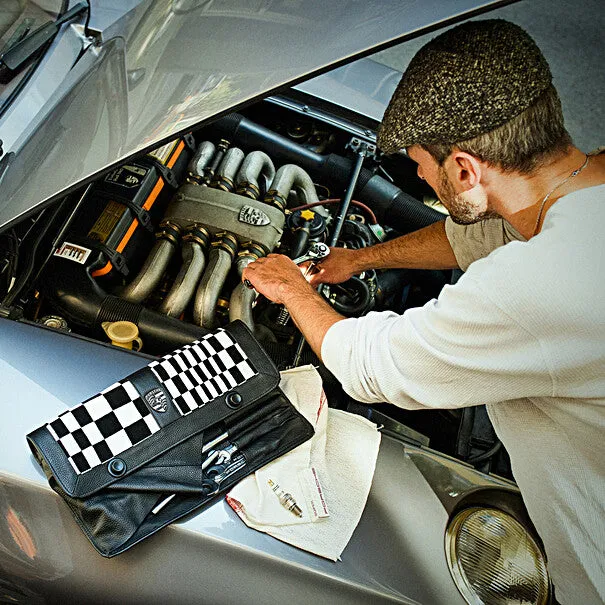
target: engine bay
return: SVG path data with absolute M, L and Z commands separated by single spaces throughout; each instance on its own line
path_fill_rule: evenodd
M 417 177 L 415 166 L 407 157 L 383 158 L 374 146 L 375 132 L 315 111 L 310 118 L 304 103 L 294 110 L 271 98 L 238 113 L 231 114 L 126 163 L 0 235 L 0 311 L 3 316 L 109 343 L 108 326 L 121 320 L 136 324 L 144 353 L 160 356 L 232 320 L 242 320 L 260 341 L 280 370 L 308 363 L 319 365 L 331 406 L 346 408 L 354 405 L 306 344 L 284 307 L 272 303 L 242 283 L 241 274 L 249 263 L 272 252 L 298 258 L 316 243 L 351 248 L 364 248 L 444 219 L 432 190 Z M 365 272 L 340 285 L 323 286 L 322 294 L 339 313 L 353 317 L 375 310 L 403 311 L 437 297 L 442 287 L 456 278 L 451 272 L 396 269 Z M 475 422 L 466 421 L 468 436 L 459 434 L 464 424 L 458 411 L 407 412 L 385 404 L 385 413 L 412 428 L 422 443 L 456 455 L 462 446 L 471 457 L 471 429 Z

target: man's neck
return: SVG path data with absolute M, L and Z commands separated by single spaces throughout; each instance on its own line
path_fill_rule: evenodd
M 587 156 L 577 148 L 573 147 L 562 155 L 558 156 L 541 167 L 533 175 L 508 174 L 495 170 L 489 175 L 489 202 L 492 209 L 514 226 L 527 240 L 538 232 L 548 209 L 561 197 L 579 189 L 605 183 L 605 164 L 603 156 L 591 157 L 589 164 L 575 176 L 565 181 L 572 173 L 582 167 Z M 547 201 L 543 206 L 544 199 L 550 192 Z

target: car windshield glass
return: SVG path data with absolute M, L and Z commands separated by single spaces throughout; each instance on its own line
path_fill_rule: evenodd
M 37 29 L 49 22 L 55 21 L 61 13 L 63 5 L 63 0 L 1 0 L 0 5 L 0 57 Z M 0 111 L 11 98 L 12 94 L 35 67 L 36 61 L 32 60 L 16 73 L 9 73 L 0 78 Z

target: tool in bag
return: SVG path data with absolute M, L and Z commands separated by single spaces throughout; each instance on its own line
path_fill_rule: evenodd
M 51 486 L 68 504 L 76 520 L 95 548 L 106 557 L 117 555 L 172 522 L 196 509 L 206 506 L 244 477 L 307 440 L 313 435 L 313 428 L 278 388 L 280 373 L 243 323 L 236 321 L 155 361 L 33 431 L 27 437 L 32 452 L 44 471 Z

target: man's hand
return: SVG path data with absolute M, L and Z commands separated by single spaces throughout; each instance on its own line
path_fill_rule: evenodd
M 459 267 L 445 230 L 445 221 L 439 221 L 422 229 L 385 242 L 356 250 L 340 248 L 330 248 L 330 254 L 318 265 L 319 271 L 310 278 L 311 285 L 316 286 L 322 283 L 341 283 L 353 276 L 370 269 L 406 268 L 411 269 L 451 269 Z
M 343 248 L 339 248 L 331 247 L 329 255 L 316 265 L 316 272 L 309 277 L 309 283 L 315 287 L 322 283 L 334 284 L 341 283 L 348 280 L 354 275 L 361 272 L 363 269 L 357 269 L 355 261 L 359 258 L 359 251 Z
M 250 264 L 243 272 L 242 279 L 247 280 L 254 286 L 256 290 L 274 302 L 286 305 L 296 325 L 302 333 L 317 356 L 321 358 L 321 344 L 326 333 L 333 324 L 343 319 L 314 289 L 306 280 L 302 273 L 301 268 L 294 264 L 292 260 L 282 255 L 271 254 Z
M 266 257 L 263 257 L 247 266 L 242 275 L 242 280 L 248 280 L 257 291 L 273 302 L 280 304 L 287 304 L 287 300 L 293 296 L 306 296 L 315 292 L 301 272 L 301 268 L 294 264 L 291 259 L 283 255 L 270 254 Z

